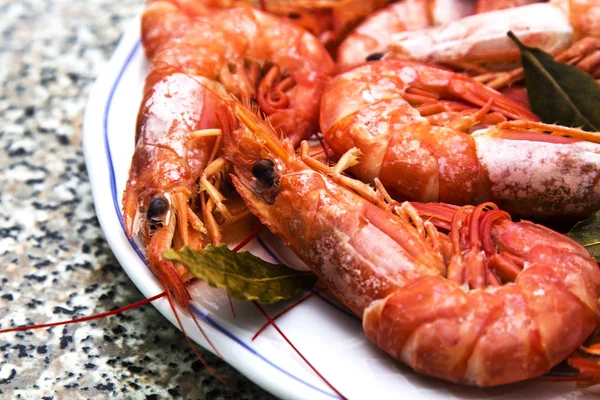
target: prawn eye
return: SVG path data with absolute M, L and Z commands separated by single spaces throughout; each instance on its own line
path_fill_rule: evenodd
M 366 61 L 376 61 L 382 59 L 382 58 L 384 55 L 384 53 L 378 52 L 377 53 L 373 53 L 366 57 Z
M 160 222 L 161 217 L 167 212 L 169 207 L 166 198 L 159 196 L 152 199 L 149 205 L 147 213 L 147 218 L 154 222 Z
M 277 178 L 275 170 L 275 165 L 273 161 L 269 159 L 264 158 L 255 162 L 252 168 L 252 174 L 259 180 L 263 182 L 265 186 L 270 187 L 274 186 Z

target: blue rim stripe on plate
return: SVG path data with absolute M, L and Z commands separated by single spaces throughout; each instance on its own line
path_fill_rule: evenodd
M 108 136 L 108 118 L 113 97 L 124 73 L 135 55 L 142 45 L 139 39 L 138 39 L 129 54 L 121 68 L 111 88 L 104 112 L 103 124 L 105 149 L 109 168 L 110 185 L 114 208 L 123 231 L 126 235 L 124 224 L 121 213 L 116 187 L 116 180 Z M 340 399 L 337 395 L 314 386 L 289 372 L 268 359 L 225 328 L 207 314 L 203 312 L 191 303 L 191 308 L 197 316 L 217 330 L 251 353 L 291 378 L 319 392 L 336 399 Z M 131 238 L 127 239 L 134 250 L 143 262 L 148 265 L 143 252 Z M 269 248 L 268 252 L 272 253 Z

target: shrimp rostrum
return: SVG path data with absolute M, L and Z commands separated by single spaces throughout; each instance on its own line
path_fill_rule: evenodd
M 464 207 L 434 204 L 393 203 L 379 182 L 377 191 L 341 173 L 345 168 L 357 162 L 358 151 L 354 149 L 342 156 L 335 167 L 327 166 L 307 156 L 308 145 L 303 145 L 300 155 L 296 155 L 288 142 L 280 142 L 270 127 L 245 108 L 221 109 L 226 157 L 234 164 L 233 183 L 251 211 L 310 267 L 337 297 L 362 318 L 366 336 L 387 353 L 421 373 L 455 382 L 481 386 L 499 385 L 539 376 L 570 355 L 599 324 L 600 269 L 584 248 L 570 239 L 546 228 L 529 222 L 512 222 L 509 215 L 490 204 Z

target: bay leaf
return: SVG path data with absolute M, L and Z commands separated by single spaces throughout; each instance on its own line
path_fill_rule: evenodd
M 566 235 L 577 241 L 587 249 L 591 256 L 600 262 L 600 211 L 591 217 L 585 220 L 578 222 Z
M 584 130 L 596 132 L 600 131 L 600 84 L 593 79 L 590 75 L 572 65 L 556 62 L 552 56 L 542 50 L 524 45 L 510 30 L 507 34 L 517 45 L 520 49 L 528 96 L 532 111 L 546 123 L 580 128 Z
M 214 246 L 210 245 L 199 252 L 186 247 L 179 250 L 169 249 L 162 254 L 165 259 L 179 262 L 186 266 L 191 274 L 212 286 L 227 289 L 233 298 L 241 300 L 255 300 L 261 303 L 269 304 L 290 298 L 313 286 L 318 278 L 311 272 L 293 270 L 285 265 L 268 263 L 246 251 L 234 253 L 225 245 Z

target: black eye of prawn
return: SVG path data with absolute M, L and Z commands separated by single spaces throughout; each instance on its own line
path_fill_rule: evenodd
M 252 174 L 259 180 L 264 183 L 265 186 L 270 187 L 274 186 L 276 182 L 277 176 L 275 169 L 275 165 L 273 161 L 269 159 L 264 158 L 255 162 L 252 168 Z
M 163 196 L 159 196 L 152 199 L 149 205 L 147 213 L 147 218 L 154 222 L 161 222 L 161 218 L 168 212 L 169 206 L 167 201 Z
M 378 53 L 373 53 L 366 57 L 366 62 L 373 61 L 381 60 L 384 55 L 384 53 L 376 52 Z

